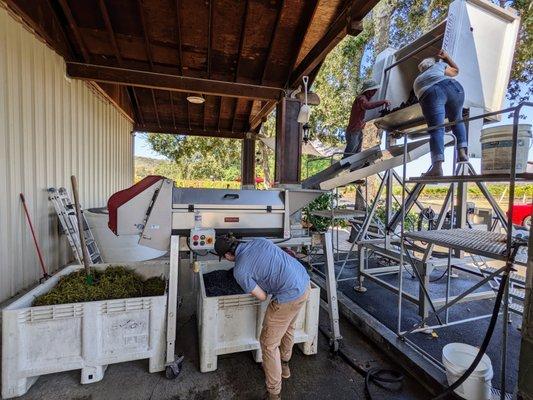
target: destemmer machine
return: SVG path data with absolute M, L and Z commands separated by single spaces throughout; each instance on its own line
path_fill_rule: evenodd
M 331 326 L 331 346 L 337 349 L 340 338 L 335 277 L 331 243 L 331 233 L 323 233 L 320 238 L 311 237 L 298 227 L 298 212 L 324 191 L 298 188 L 263 190 L 203 189 L 175 187 L 172 181 L 161 176 L 148 176 L 136 184 L 111 196 L 108 202 L 109 228 L 117 235 L 139 234 L 139 244 L 161 250 L 169 250 L 170 258 L 167 316 L 166 349 L 167 377 L 175 377 L 179 372 L 181 359 L 176 359 L 175 352 L 176 327 L 178 303 L 180 303 L 180 312 L 189 313 L 194 306 L 195 279 L 194 274 L 198 269 L 199 257 L 206 256 L 214 249 L 214 243 L 217 236 L 230 233 L 243 240 L 254 237 L 267 237 L 281 247 L 306 247 L 321 240 L 327 261 L 327 286 L 328 304 Z

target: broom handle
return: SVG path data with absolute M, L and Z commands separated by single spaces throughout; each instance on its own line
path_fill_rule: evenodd
M 31 218 L 28 211 L 25 199 L 25 197 L 22 192 L 21 194 L 20 192 L 20 197 L 22 202 L 25 213 L 31 232 L 34 242 L 40 263 L 42 271 L 43 271 L 43 276 L 45 279 L 48 275 L 45 265 L 43 256 L 38 242 L 36 236 Z
M 81 209 L 80 207 L 78 193 L 78 186 L 76 177 L 73 174 L 71 177 L 71 181 L 74 199 L 74 205 L 75 205 L 77 221 L 79 234 L 80 244 L 82 250 L 83 258 L 83 263 L 85 268 L 88 276 L 90 273 L 90 265 L 88 252 L 86 244 L 83 226 Z

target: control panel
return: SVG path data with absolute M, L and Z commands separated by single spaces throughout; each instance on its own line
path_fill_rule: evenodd
M 208 228 L 194 228 L 190 230 L 189 245 L 192 250 L 210 250 L 214 248 L 215 238 L 215 230 Z

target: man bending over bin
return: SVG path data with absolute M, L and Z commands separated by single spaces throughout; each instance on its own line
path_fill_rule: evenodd
M 289 363 L 292 353 L 295 323 L 300 310 L 306 302 L 310 293 L 310 279 L 304 265 L 267 239 L 256 239 L 246 242 L 239 242 L 234 237 L 224 236 L 216 239 L 215 250 L 219 257 L 235 263 L 234 272 L 235 279 L 245 292 L 251 294 L 261 301 L 265 301 L 268 295 L 272 295 L 264 319 L 260 338 L 260 342 L 267 392 L 265 399 L 272 400 L 281 399 L 282 378 L 286 379 L 290 377 Z

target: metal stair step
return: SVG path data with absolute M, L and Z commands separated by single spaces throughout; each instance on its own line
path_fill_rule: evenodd
M 509 311 L 522 316 L 524 312 L 524 308 L 522 305 L 515 303 L 510 303 L 509 306 Z
M 525 277 L 520 275 L 513 272 L 512 272 L 510 276 L 510 280 L 515 283 L 519 283 L 520 284 L 525 285 Z M 483 268 L 482 267 L 481 272 L 488 272 L 489 274 L 494 272 L 498 270 L 498 268 L 490 267 L 491 266 L 487 266 Z
M 510 288 L 509 291 L 509 296 L 514 299 L 522 301 L 526 300 L 525 299 L 525 290 L 521 289 L 514 288 Z

